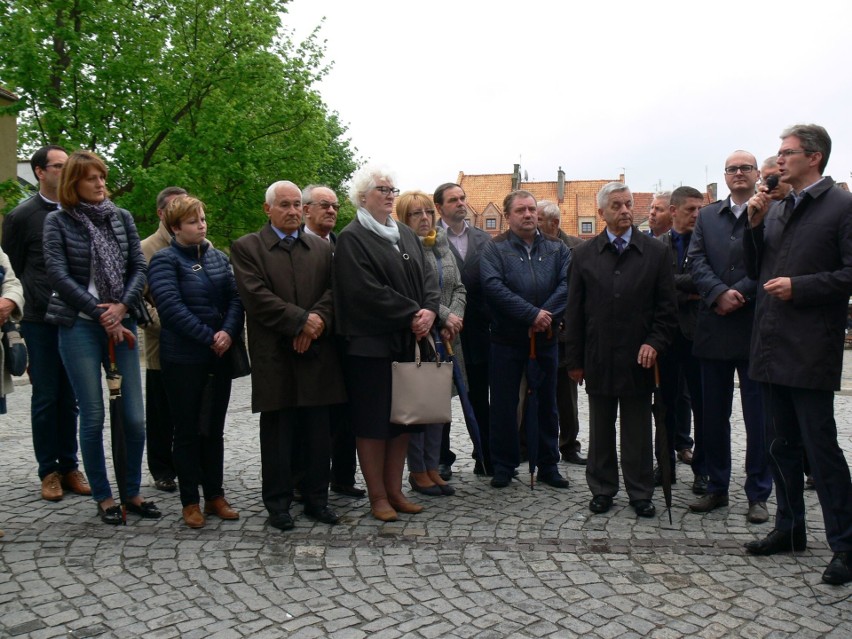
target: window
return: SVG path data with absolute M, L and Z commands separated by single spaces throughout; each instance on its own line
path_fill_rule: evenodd
M 579 218 L 579 229 L 580 235 L 590 235 L 595 233 L 595 229 L 594 218 L 591 217 Z
M 496 218 L 487 218 L 486 221 L 486 230 L 496 230 L 497 226 L 497 222 Z

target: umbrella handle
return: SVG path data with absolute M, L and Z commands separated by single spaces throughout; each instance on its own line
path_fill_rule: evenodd
M 530 337 L 529 360 L 536 360 L 536 333 L 531 330 L 530 333 Z
M 109 361 L 112 368 L 117 368 L 117 365 L 115 351 L 115 344 L 114 340 L 110 337 L 108 341 L 108 347 Z
M 657 389 L 661 388 L 659 363 L 655 361 L 654 368 L 654 380 L 655 388 Z

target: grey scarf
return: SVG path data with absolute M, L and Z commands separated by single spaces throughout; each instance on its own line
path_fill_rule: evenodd
M 74 219 L 84 225 L 89 232 L 92 274 L 100 302 L 120 302 L 124 288 L 125 261 L 118 241 L 112 229 L 112 219 L 119 214 L 118 209 L 110 199 L 104 199 L 99 205 L 82 202 L 66 212 Z

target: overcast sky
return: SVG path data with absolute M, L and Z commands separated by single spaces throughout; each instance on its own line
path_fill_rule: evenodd
M 616 179 L 622 171 L 634 191 L 718 182 L 720 197 L 727 194 L 722 171 L 727 154 L 740 147 L 756 154 L 759 162 L 778 150 L 781 129 L 798 122 L 814 122 L 826 126 L 834 145 L 827 172 L 838 181 L 849 181 L 852 168 L 852 2 L 841 0 L 754 2 L 661 1 L 557 2 L 553 0 L 496 1 L 492 0 L 292 0 L 285 22 L 300 40 L 325 19 L 320 31 L 334 68 L 318 87 L 327 105 L 338 112 L 361 156 L 394 169 L 399 188 L 432 191 L 439 183 L 455 180 L 460 170 L 467 174 L 510 173 L 515 162 L 535 181 L 553 181 L 560 165 L 569 179 Z

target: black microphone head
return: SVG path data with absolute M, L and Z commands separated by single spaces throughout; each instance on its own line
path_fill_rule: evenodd
M 773 190 L 777 187 L 779 183 L 779 179 L 778 175 L 774 174 L 767 177 L 765 181 L 765 185 L 769 192 Z

